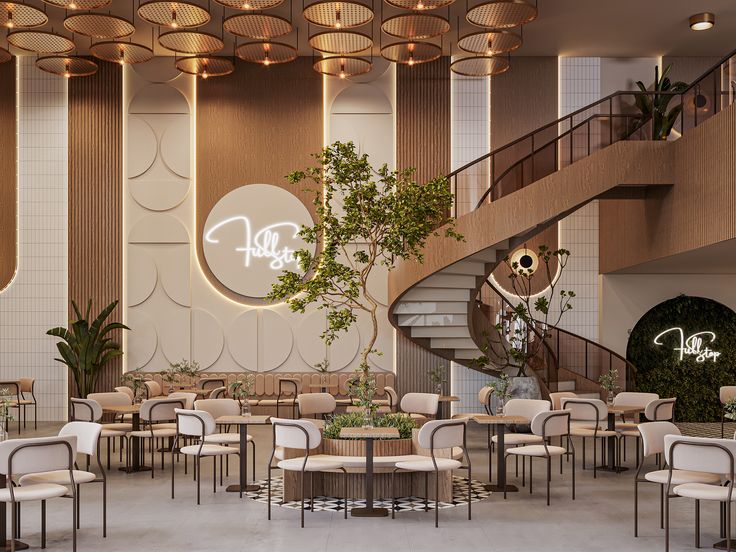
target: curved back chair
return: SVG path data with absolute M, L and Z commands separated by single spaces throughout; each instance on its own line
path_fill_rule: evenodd
M 87 396 L 88 399 L 96 401 L 103 408 L 110 406 L 130 406 L 132 403 L 132 399 L 128 394 L 120 392 L 105 392 L 101 393 L 92 393 Z
M 479 391 L 477 396 L 479 402 L 483 407 L 485 411 L 488 415 L 492 415 L 491 404 L 491 400 L 493 393 L 493 389 L 487 386 L 483 386 Z
M 145 380 L 144 383 L 144 387 L 146 394 L 146 399 L 152 399 L 160 396 L 163 394 L 161 385 L 157 382 L 153 380 Z
M 563 398 L 576 398 L 578 397 L 576 393 L 568 391 L 564 392 L 558 392 L 550 393 L 549 395 L 552 406 L 552 410 L 561 410 L 562 406 L 561 402 Z
M 330 393 L 307 393 L 305 394 L 299 394 L 297 398 L 298 411 L 300 416 L 312 416 L 317 417 L 318 415 L 324 418 L 326 415 L 334 413 L 337 405 L 336 400 Z
M 114 387 L 115 392 L 117 392 L 124 393 L 130 397 L 131 401 L 131 404 L 134 399 L 134 394 L 133 390 L 129 387 L 125 386 Z
M 151 469 L 151 477 L 154 478 L 155 467 L 154 458 L 156 448 L 154 444 L 156 438 L 166 438 L 171 439 L 177 436 L 176 425 L 172 426 L 166 423 L 176 420 L 176 409 L 185 409 L 187 401 L 183 398 L 156 398 L 143 401 L 140 408 L 140 420 L 147 424 L 148 428 L 129 432 L 129 438 L 150 439 Z M 161 448 L 161 469 L 164 470 L 164 450 Z M 128 467 L 130 464 L 130 451 L 131 447 L 127 447 L 128 455 Z
M 400 470 L 425 473 L 425 512 L 428 508 L 428 477 L 431 472 L 435 475 L 435 527 L 438 527 L 439 511 L 439 472 L 467 469 L 468 473 L 468 487 L 467 491 L 468 507 L 468 519 L 471 520 L 471 462 L 467 451 L 466 428 L 466 422 L 459 420 L 436 420 L 427 422 L 420 428 L 417 438 L 419 446 L 430 451 L 430 457 L 425 460 L 413 460 L 397 462 L 392 473 L 392 518 L 395 518 L 396 493 L 395 488 L 395 473 Z M 466 464 L 464 465 L 456 459 L 436 456 L 436 451 L 443 450 L 451 450 L 456 447 L 461 447 Z
M 285 448 L 298 449 L 304 451 L 303 457 L 280 460 L 275 467 L 286 471 L 299 472 L 299 487 L 302 491 L 301 496 L 301 527 L 304 528 L 304 479 L 305 473 L 342 470 L 344 477 L 344 514 L 347 519 L 347 473 L 341 461 L 310 456 L 310 452 L 318 447 L 322 441 L 321 432 L 311 420 L 297 420 L 277 418 L 272 418 L 273 442 L 273 449 L 268 464 L 268 519 L 271 520 L 271 472 L 274 468 L 273 463 L 277 448 Z M 313 510 L 313 499 L 311 505 Z
M 665 399 L 656 399 L 647 404 L 644 413 L 646 419 L 651 422 L 664 421 L 672 421 L 674 418 L 674 409 L 677 398 L 667 398 Z
M 516 399 L 509 399 L 504 406 L 504 415 L 513 416 L 520 416 L 532 420 L 538 414 L 544 412 L 549 412 L 551 409 L 551 402 L 547 400 L 514 398 Z
M 736 398 L 736 386 L 723 386 L 719 388 L 719 399 L 722 406 L 721 417 L 721 438 L 725 437 L 724 436 L 725 414 L 725 404 L 732 399 Z
M 21 390 L 20 383 L 17 381 L 0 381 L 0 390 L 3 390 L 6 394 L 6 412 L 11 408 L 18 410 L 17 426 L 19 435 L 21 434 L 22 412 L 20 404 L 21 404 Z M 4 420 L 0 420 L 6 431 L 9 429 L 9 422 L 12 417 L 8 414 Z
M 167 398 L 172 399 L 184 399 L 184 408 L 190 410 L 194 408 L 194 403 L 197 398 L 197 394 L 189 392 L 176 392 L 168 394 Z
M 571 428 L 571 435 L 575 437 L 581 437 L 583 444 L 583 469 L 586 469 L 586 453 L 585 448 L 586 438 L 593 438 L 594 442 L 593 450 L 594 454 L 593 463 L 594 478 L 597 478 L 597 439 L 618 438 L 618 434 L 615 430 L 602 429 L 601 426 L 607 423 L 608 415 L 608 407 L 606 403 L 599 399 L 573 398 L 562 398 L 561 403 L 564 410 L 570 411 L 570 419 L 573 424 Z M 619 449 L 617 445 L 616 450 L 617 457 L 619 454 Z
M 208 396 L 208 399 L 218 399 L 225 398 L 226 396 L 227 391 L 227 387 L 223 386 L 221 386 L 213 389 Z
M 569 453 L 572 457 L 572 499 L 575 500 L 575 457 L 574 446 L 571 439 L 571 430 L 570 426 L 571 414 L 569 410 L 548 410 L 537 413 L 531 421 L 530 428 L 533 434 L 540 439 L 540 444 L 531 444 L 509 449 L 506 454 L 529 459 L 529 489 L 531 494 L 533 490 L 533 458 L 547 458 L 547 505 L 550 506 L 551 461 L 553 457 L 561 457 Z M 553 446 L 548 443 L 554 437 L 567 438 L 567 446 Z M 503 495 L 506 499 L 506 489 Z
M 71 421 L 94 422 L 98 422 L 102 419 L 103 413 L 103 406 L 96 400 L 91 398 L 85 399 L 75 398 L 71 398 L 70 403 Z M 124 442 L 126 438 L 126 432 L 132 430 L 131 424 L 127 423 L 112 423 L 110 424 L 102 424 L 100 437 L 106 440 L 107 444 L 106 448 L 107 452 L 107 469 L 110 470 L 110 454 L 113 447 L 114 439 L 120 438 L 120 459 L 122 462 L 122 451 Z M 117 406 L 125 406 L 130 404 L 129 399 L 122 399 L 129 396 L 127 394 L 115 393 L 104 394 L 112 397 L 102 397 L 103 401 L 106 405 Z M 90 394 L 90 397 L 101 394 Z
M 212 377 L 204 377 L 199 379 L 198 385 L 201 389 L 206 390 L 213 390 L 217 388 L 224 387 L 226 386 L 226 381 L 224 378 Z
M 400 410 L 408 414 L 413 418 L 421 420 L 431 417 L 436 417 L 439 404 L 439 395 L 431 393 L 423 393 L 411 392 L 404 395 L 401 400 L 400 405 Z
M 96 422 L 102 418 L 103 413 L 102 406 L 95 400 L 90 399 L 70 398 L 72 421 L 92 422 Z
M 26 427 L 27 416 L 26 409 L 29 405 L 34 407 L 34 429 L 37 429 L 37 410 L 38 406 L 36 397 L 35 396 L 35 378 L 24 377 L 19 379 L 20 389 L 20 406 L 22 406 L 23 412 L 23 427 Z M 30 394 L 30 398 L 26 397 Z
M 72 526 L 73 542 L 73 551 L 76 551 L 77 509 L 77 487 L 74 476 L 74 465 L 77 445 L 75 436 L 47 437 L 8 440 L 0 443 L 0 474 L 6 477 L 11 482 L 15 477 L 31 473 L 63 471 L 67 474 L 71 484 L 68 489 L 65 485 L 49 484 L 28 484 L 24 486 L 6 485 L 7 494 L 0 494 L 0 500 L 11 505 L 11 527 L 10 550 L 14 552 L 17 533 L 17 504 L 28 501 L 42 501 L 41 516 L 41 547 L 46 548 L 46 516 L 45 501 L 51 498 L 63 497 L 70 494 L 73 500 L 73 522 Z
M 665 456 L 669 469 L 665 493 L 665 550 L 669 550 L 669 501 L 672 496 L 679 496 L 694 499 L 696 504 L 695 513 L 695 547 L 700 548 L 700 500 L 715 501 L 725 505 L 726 535 L 726 549 L 731 550 L 731 504 L 736 498 L 733 493 L 735 473 L 736 441 L 729 439 L 719 439 L 673 435 L 666 435 L 664 439 L 665 443 Z M 718 482 L 712 484 L 697 482 L 690 482 L 674 485 L 673 481 L 676 470 L 718 475 Z M 723 485 L 719 482 L 722 475 L 727 482 Z

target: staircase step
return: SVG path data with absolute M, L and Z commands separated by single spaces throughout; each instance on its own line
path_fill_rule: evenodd
M 403 302 L 397 305 L 394 313 L 398 315 L 403 314 L 467 314 L 468 310 L 468 306 L 467 302 L 447 302 L 429 301 L 427 302 Z
M 467 259 L 476 262 L 495 263 L 497 258 L 497 252 L 495 248 L 490 248 L 476 253 Z
M 558 381 L 557 386 L 558 391 L 563 392 L 574 391 L 576 387 L 576 382 L 573 380 L 569 380 L 567 381 Z
M 424 288 L 446 288 L 475 289 L 476 285 L 476 276 L 471 276 L 455 274 L 450 274 L 438 273 L 427 278 L 418 284 L 417 287 Z
M 398 322 L 400 326 L 427 327 L 439 326 L 448 327 L 458 326 L 461 327 L 468 327 L 467 315 L 449 314 L 434 315 L 412 314 L 403 314 L 398 316 Z
M 479 357 L 483 355 L 483 354 L 479 349 L 475 348 L 476 349 L 456 349 L 455 354 L 455 358 L 459 360 L 471 360 Z
M 421 327 L 413 326 L 411 332 L 412 337 L 423 338 L 469 338 L 470 336 L 469 329 L 465 326 L 439 326 Z
M 444 274 L 455 274 L 479 276 L 485 276 L 486 272 L 485 263 L 481 262 L 461 261 L 443 269 L 441 272 Z
M 430 343 L 431 348 L 444 349 L 477 349 L 477 346 L 471 338 L 467 337 L 468 338 L 432 338 Z
M 464 289 L 417 288 L 416 288 L 412 288 L 402 297 L 402 301 L 470 301 L 470 289 Z

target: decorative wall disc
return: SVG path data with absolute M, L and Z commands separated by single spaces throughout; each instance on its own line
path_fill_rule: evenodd
M 98 66 L 94 61 L 84 58 L 76 56 L 47 56 L 36 59 L 36 66 L 41 70 L 50 73 L 68 78 L 89 76 L 94 74 L 98 71 Z
M 382 30 L 387 34 L 394 37 L 410 39 L 412 40 L 433 38 L 448 32 L 450 29 L 449 21 L 443 17 L 429 14 L 402 14 L 386 19 L 382 24 Z
M 13 56 L 12 55 L 9 51 L 4 48 L 0 47 L 0 63 L 3 63 L 7 62 L 11 60 Z
M 163 47 L 174 52 L 188 54 L 209 54 L 217 52 L 223 49 L 224 43 L 220 38 L 214 35 L 207 33 L 195 31 L 170 31 L 159 36 L 159 44 Z
M 234 15 L 225 19 L 224 24 L 224 29 L 228 32 L 237 36 L 255 39 L 256 40 L 265 40 L 285 35 L 293 31 L 293 24 L 283 17 L 265 14 L 248 13 Z
M 461 38 L 458 42 L 458 47 L 467 52 L 488 55 L 495 55 L 510 52 L 519 48 L 522 44 L 522 40 L 521 36 L 510 31 L 487 31 L 469 34 Z
M 328 31 L 313 35 L 309 40 L 310 46 L 316 50 L 326 53 L 344 55 L 360 52 L 372 47 L 373 41 L 371 37 L 365 34 L 354 31 Z
M 428 10 L 432 10 L 448 6 L 454 3 L 456 0 L 386 0 L 387 3 L 398 8 L 419 11 Z
M 314 3 L 306 7 L 303 12 L 304 18 L 311 23 L 319 26 L 340 29 L 352 28 L 364 25 L 373 20 L 374 14 L 371 8 L 358 2 L 346 1 L 325 0 Z
M 477 77 L 492 76 L 500 74 L 508 70 L 510 66 L 509 62 L 506 58 L 482 56 L 475 56 L 458 59 L 451 64 L 451 70 L 457 74 L 466 76 Z
M 161 26 L 166 26 L 172 28 L 192 28 L 202 26 L 210 21 L 210 15 L 207 10 L 195 4 L 179 0 L 171 2 L 156 1 L 141 4 L 138 9 L 138 14 L 141 18 L 150 23 Z
M 232 60 L 228 58 L 219 56 L 195 56 L 178 59 L 175 66 L 181 71 L 190 74 L 199 76 L 204 79 L 211 77 L 224 76 L 233 73 L 234 69 L 234 64 Z
M 146 62 L 153 58 L 154 54 L 152 49 L 137 43 L 118 41 L 108 41 L 95 43 L 89 48 L 92 55 L 101 60 L 123 64 L 134 64 Z
M 8 29 L 19 28 L 32 28 L 42 26 L 48 23 L 48 18 L 44 12 L 32 6 L 15 2 L 0 2 L 0 27 L 4 27 Z
M 81 13 L 68 16 L 64 21 L 65 28 L 71 32 L 87 37 L 98 38 L 120 38 L 132 35 L 135 31 L 134 25 L 129 21 L 121 17 L 107 14 L 93 13 Z
M 260 41 L 240 45 L 236 50 L 236 55 L 245 61 L 267 65 L 291 62 L 297 58 L 298 54 L 296 49 L 288 44 L 273 42 Z
M 313 64 L 313 68 L 319 73 L 344 78 L 358 75 L 366 73 L 370 71 L 372 67 L 371 61 L 358 57 L 334 56 L 336 57 L 326 57 L 318 60 Z
M 57 7 L 70 10 L 91 10 L 101 8 L 109 5 L 112 0 L 42 0 L 47 4 Z
M 536 6 L 524 0 L 492 0 L 480 4 L 467 11 L 466 18 L 472 24 L 483 27 L 488 27 L 496 29 L 504 29 L 516 27 L 533 21 L 537 16 L 538 12 Z
M 55 33 L 44 31 L 17 31 L 8 34 L 7 39 L 8 43 L 15 47 L 25 51 L 34 52 L 44 54 L 62 54 L 70 52 L 75 48 L 75 44 L 69 39 L 61 35 Z
M 215 0 L 215 2 L 228 8 L 247 11 L 254 10 L 264 10 L 274 8 L 280 6 L 285 0 Z
M 442 50 L 440 46 L 431 43 L 421 42 L 400 42 L 383 47 L 380 54 L 386 59 L 392 62 L 409 65 L 413 65 L 433 61 L 439 58 L 442 54 Z

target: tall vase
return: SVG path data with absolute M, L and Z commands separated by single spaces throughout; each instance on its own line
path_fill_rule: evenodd
M 501 397 L 498 402 L 496 410 L 496 415 L 500 416 L 504 416 L 504 411 L 505 399 Z
M 244 416 L 250 416 L 251 414 L 251 409 L 250 404 L 246 396 L 245 398 L 241 398 L 241 415 Z
M 613 405 L 614 401 L 614 394 L 613 390 L 609 390 L 607 396 L 607 403 L 609 406 Z

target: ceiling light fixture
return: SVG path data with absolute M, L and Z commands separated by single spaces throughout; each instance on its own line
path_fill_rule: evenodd
M 707 12 L 703 12 L 691 16 L 689 19 L 689 25 L 692 30 L 697 31 L 708 30 L 714 27 L 715 23 L 715 17 L 713 13 Z

